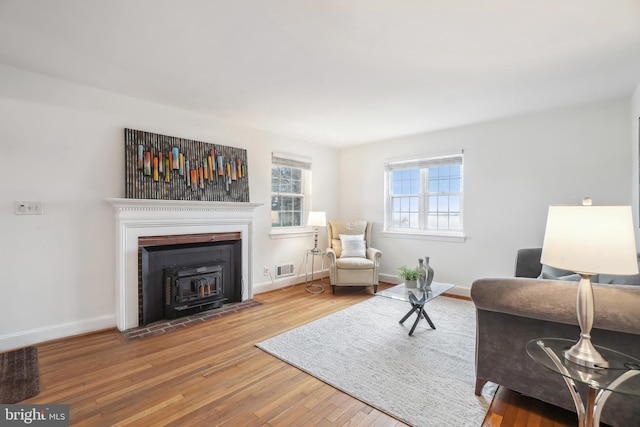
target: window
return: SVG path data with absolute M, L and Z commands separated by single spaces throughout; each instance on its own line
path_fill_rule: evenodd
M 462 204 L 463 192 L 463 154 L 447 156 L 387 162 L 385 166 L 385 231 L 402 233 L 462 236 L 463 226 Z
M 308 191 L 309 186 L 311 165 L 310 160 L 289 155 L 272 153 L 271 189 L 271 223 L 272 229 L 289 229 L 297 227 L 303 227 L 310 203 Z

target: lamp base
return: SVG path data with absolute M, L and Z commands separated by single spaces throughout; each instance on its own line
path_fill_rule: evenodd
M 609 365 L 607 360 L 597 351 L 589 339 L 581 337 L 578 342 L 571 347 L 563 352 L 564 357 L 571 362 L 589 368 L 608 368 Z
M 314 247 L 310 252 L 315 255 L 322 255 L 322 251 L 318 246 L 318 229 L 316 226 L 314 236 Z

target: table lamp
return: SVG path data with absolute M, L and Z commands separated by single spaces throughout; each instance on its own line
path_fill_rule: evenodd
M 631 206 L 592 206 L 591 198 L 585 198 L 582 206 L 549 206 L 541 260 L 542 264 L 578 273 L 581 278 L 578 286 L 576 307 L 577 317 L 581 332 L 578 342 L 564 352 L 565 359 L 585 367 L 594 368 L 608 368 L 608 362 L 593 346 L 590 335 L 594 320 L 594 299 L 591 281 L 591 276 L 597 274 L 630 275 L 639 273 Z
M 326 212 L 318 212 L 310 211 L 309 214 L 307 224 L 309 226 L 313 226 L 315 233 L 314 239 L 315 239 L 314 243 L 314 247 L 311 251 L 315 254 L 321 254 L 322 252 L 320 248 L 318 248 L 318 227 L 326 227 Z

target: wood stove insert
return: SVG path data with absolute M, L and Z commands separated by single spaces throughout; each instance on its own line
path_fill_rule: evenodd
M 226 303 L 242 301 L 242 270 L 241 239 L 231 239 L 227 234 L 221 242 L 219 236 L 214 235 L 188 239 L 172 236 L 148 238 L 140 247 L 140 290 L 139 323 L 145 325 L 163 319 L 172 319 L 222 307 Z

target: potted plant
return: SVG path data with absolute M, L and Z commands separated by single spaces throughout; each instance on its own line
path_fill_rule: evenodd
M 417 268 L 409 268 L 405 265 L 400 267 L 397 269 L 398 275 L 401 279 L 403 279 L 405 283 L 405 287 L 410 288 L 416 288 L 418 279 L 421 277 L 421 271 Z

